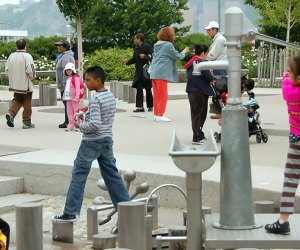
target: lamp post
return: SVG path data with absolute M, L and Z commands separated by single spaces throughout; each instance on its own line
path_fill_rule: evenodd
M 221 29 L 221 0 L 218 0 L 218 17 L 219 29 Z
M 66 27 L 66 38 L 69 43 L 71 43 L 71 33 L 72 35 L 71 30 L 71 25 L 67 24 Z

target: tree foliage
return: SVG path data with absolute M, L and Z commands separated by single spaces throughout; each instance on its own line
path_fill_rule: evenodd
M 147 41 L 152 45 L 156 40 L 156 34 L 162 27 L 169 26 L 173 24 L 181 24 L 184 20 L 182 11 L 188 9 L 187 0 L 111 0 L 97 0 L 92 7 L 88 16 L 83 22 L 84 29 L 83 32 L 86 44 L 85 49 L 90 50 L 94 50 L 102 48 L 109 48 L 117 46 L 124 48 L 132 46 L 132 39 L 136 33 L 141 32 L 144 34 Z M 188 31 L 190 27 L 181 27 L 177 29 L 177 33 L 181 34 Z
M 293 27 L 300 23 L 300 0 L 245 0 L 245 3 L 251 5 L 257 9 L 262 18 L 260 21 L 260 25 L 264 28 L 265 27 L 271 27 L 284 28 L 286 31 L 286 36 L 285 40 L 288 41 L 290 40 L 290 32 Z

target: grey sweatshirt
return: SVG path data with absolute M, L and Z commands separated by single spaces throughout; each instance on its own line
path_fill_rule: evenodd
M 88 112 L 86 115 L 85 122 L 81 123 L 79 128 L 83 135 L 82 140 L 96 140 L 101 139 L 105 137 L 112 137 L 112 129 L 116 108 L 115 99 L 113 95 L 110 91 L 107 90 L 102 92 L 96 92 L 91 98 L 89 103 Z
M 71 50 L 67 50 L 69 51 L 66 51 L 62 54 L 60 56 L 56 65 L 56 80 L 57 88 L 61 91 L 63 91 L 65 87 L 66 83 L 66 77 L 64 71 L 64 69 L 67 63 L 71 63 L 75 64 L 74 56 L 72 51 Z
M 207 60 L 212 61 L 227 60 L 227 47 L 223 44 L 226 42 L 226 38 L 219 32 L 220 33 L 217 33 L 213 39 L 213 41 L 209 49 L 209 52 L 206 58 Z

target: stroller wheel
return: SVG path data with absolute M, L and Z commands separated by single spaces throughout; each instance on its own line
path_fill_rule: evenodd
M 260 133 L 257 133 L 256 136 L 256 141 L 257 143 L 261 143 L 262 139 L 262 137 Z
M 268 141 L 268 135 L 264 133 L 262 136 L 262 139 L 264 143 L 267 143 Z
M 221 140 L 221 133 L 215 132 L 214 135 L 214 137 L 217 143 L 219 143 Z

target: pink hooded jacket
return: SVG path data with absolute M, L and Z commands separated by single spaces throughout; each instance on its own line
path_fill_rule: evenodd
M 75 75 L 73 76 L 72 77 L 70 87 L 70 95 L 71 101 L 79 102 L 80 100 L 79 95 L 80 97 L 80 76 L 76 75 Z
M 287 104 L 288 108 L 290 130 L 290 134 L 291 133 L 295 135 L 300 135 L 300 86 L 297 86 L 293 85 L 292 81 L 290 78 L 288 73 L 284 73 L 286 74 L 283 76 L 282 85 L 282 89 L 283 97 Z

